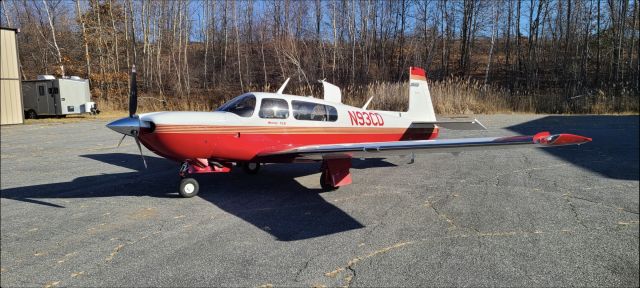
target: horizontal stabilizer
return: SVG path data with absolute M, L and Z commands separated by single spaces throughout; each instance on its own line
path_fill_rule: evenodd
M 446 121 L 424 122 L 413 122 L 411 125 L 412 128 L 430 128 L 435 125 L 442 128 L 453 130 L 486 130 L 486 127 L 476 119 L 472 121 L 460 121 L 456 122 L 452 121 Z

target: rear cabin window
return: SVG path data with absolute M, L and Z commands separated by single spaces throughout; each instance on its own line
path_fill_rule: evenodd
M 38 86 L 39 91 L 39 95 L 45 95 L 45 91 L 44 86 Z
M 219 108 L 215 111 L 223 111 L 233 113 L 242 117 L 251 117 L 254 112 L 256 103 L 256 99 L 254 95 L 248 95 L 244 96 L 237 97 L 228 102 L 224 104 Z
M 289 114 L 289 109 L 287 101 L 283 99 L 273 98 L 263 98 L 261 102 L 261 106 L 259 114 L 259 118 L 274 119 L 284 119 L 288 118 Z
M 293 114 L 294 118 L 298 120 L 321 121 L 332 121 L 332 122 L 337 120 L 337 110 L 332 106 L 309 102 L 299 101 L 292 101 Z

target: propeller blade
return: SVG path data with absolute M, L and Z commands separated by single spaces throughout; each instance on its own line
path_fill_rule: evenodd
M 129 101 L 129 113 L 130 117 L 136 114 L 137 108 L 137 89 L 136 74 L 137 74 L 135 65 L 132 65 L 131 74 L 131 83 Z
M 120 140 L 117 146 L 117 148 L 119 148 L 121 144 L 127 135 L 125 133 L 122 138 Z
M 144 157 L 143 154 L 141 147 L 140 141 L 139 141 L 138 137 L 134 137 L 137 145 L 138 146 L 141 157 L 142 158 L 145 169 L 147 168 L 147 165 Z

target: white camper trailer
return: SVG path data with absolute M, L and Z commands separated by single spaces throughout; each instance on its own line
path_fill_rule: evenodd
M 32 119 L 42 116 L 63 116 L 73 114 L 89 113 L 94 114 L 99 113 L 95 104 L 91 99 L 88 80 L 73 76 L 69 78 L 57 79 L 53 76 L 49 75 L 39 75 L 36 80 L 32 80 L 22 81 L 22 86 L 25 118 Z

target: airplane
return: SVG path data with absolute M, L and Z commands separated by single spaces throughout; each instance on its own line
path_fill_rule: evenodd
M 323 80 L 324 98 L 282 94 L 289 80 L 288 78 L 276 93 L 260 92 L 243 93 L 211 112 L 153 112 L 136 115 L 137 103 L 136 71 L 133 65 L 131 73 L 131 83 L 129 105 L 129 116 L 109 123 L 107 127 L 123 135 L 118 147 L 127 135 L 134 138 L 146 167 L 140 143 L 156 154 L 181 164 L 178 174 L 181 178 L 178 191 L 182 197 L 189 198 L 199 194 L 199 185 L 192 175 L 212 173 L 229 173 L 234 166 L 240 166 L 247 174 L 256 174 L 263 163 L 321 162 L 320 186 L 325 192 L 353 183 L 350 171 L 352 158 L 379 158 L 393 156 L 410 156 L 413 163 L 414 154 L 440 152 L 455 153 L 471 150 L 529 147 L 552 147 L 588 143 L 592 138 L 570 134 L 553 134 L 542 132 L 528 136 L 516 136 L 450 139 L 436 140 L 440 133 L 440 129 L 475 130 L 487 129 L 477 120 L 462 122 L 437 121 L 431 99 L 425 71 L 417 67 L 409 67 L 409 107 L 407 112 L 371 110 L 367 109 L 371 99 L 361 108 L 342 104 L 340 88 Z

